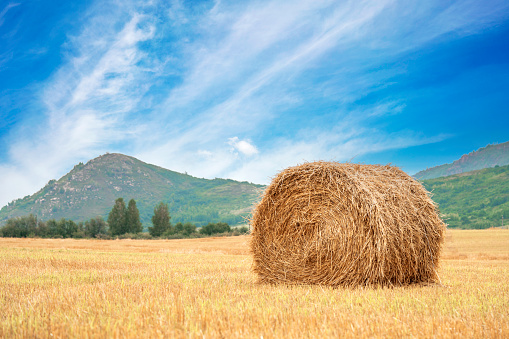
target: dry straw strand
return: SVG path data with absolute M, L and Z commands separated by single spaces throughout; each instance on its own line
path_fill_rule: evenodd
M 434 283 L 438 281 L 437 269 L 446 226 L 439 216 L 436 205 L 422 185 L 397 167 L 319 161 L 288 168 L 279 173 L 267 188 L 261 200 L 255 207 L 251 221 L 252 237 L 250 245 L 254 260 L 253 268 L 261 283 L 312 284 L 348 287 L 374 285 L 391 286 L 418 283 Z

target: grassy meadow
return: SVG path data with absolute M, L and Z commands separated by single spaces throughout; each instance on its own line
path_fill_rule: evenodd
M 248 250 L 249 236 L 182 240 L 89 240 L 59 239 L 0 239 L 0 337 L 190 337 L 302 338 L 339 337 L 482 337 L 509 338 L 509 230 L 448 230 L 440 271 L 442 285 L 381 288 L 334 289 L 320 286 L 273 286 L 256 284 L 256 277 L 251 271 L 252 260 Z

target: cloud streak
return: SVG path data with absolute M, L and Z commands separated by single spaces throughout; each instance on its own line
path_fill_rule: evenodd
M 5 22 L 4 18 L 7 13 L 10 9 L 20 5 L 20 3 L 8 3 L 3 9 L 0 13 L 0 28 L 4 23 Z
M 220 155 L 224 140 L 230 140 L 232 132 L 256 139 L 256 126 L 268 127 L 276 131 L 285 125 L 285 118 L 293 119 L 289 113 L 278 113 L 282 106 L 288 111 L 307 101 L 306 92 L 311 92 L 314 98 L 328 95 L 330 100 L 340 101 L 339 109 L 321 118 L 319 112 L 313 112 L 314 119 L 320 121 L 319 133 L 331 142 L 295 141 L 290 137 L 281 143 L 295 150 L 291 159 L 330 158 L 346 160 L 335 153 L 344 141 L 361 149 L 357 153 L 347 152 L 349 156 L 396 148 L 403 148 L 443 140 L 445 135 L 426 137 L 413 136 L 406 131 L 389 133 L 375 128 L 376 136 L 385 140 L 382 144 L 369 135 L 358 134 L 350 140 L 348 132 L 343 138 L 328 138 L 326 136 L 346 133 L 333 126 L 345 118 L 353 124 L 348 128 L 374 132 L 371 128 L 358 128 L 358 123 L 353 123 L 352 115 L 369 126 L 372 121 L 366 118 L 401 114 L 406 106 L 403 98 L 395 98 L 352 110 L 349 104 L 372 92 L 389 85 L 392 77 L 405 72 L 405 68 L 369 71 L 412 50 L 427 46 L 432 41 L 451 32 L 465 35 L 472 34 L 492 18 L 493 13 L 471 10 L 482 5 L 473 2 L 466 6 L 456 3 L 437 12 L 438 2 L 427 6 L 416 3 L 407 4 L 394 1 L 332 2 L 326 1 L 310 2 L 302 1 L 291 5 L 269 2 L 256 8 L 232 13 L 225 9 L 216 8 L 200 20 L 210 31 L 210 22 L 217 22 L 218 11 L 223 22 L 232 22 L 209 34 L 214 37 L 206 43 L 188 47 L 191 61 L 182 75 L 183 83 L 173 89 L 158 112 L 170 119 L 176 118 L 179 123 L 173 131 L 176 136 L 165 144 L 159 143 L 151 150 L 138 153 L 141 157 L 164 166 L 186 166 L 178 161 L 182 152 L 194 153 L 193 148 L 209 145 Z M 321 62 L 335 66 L 335 75 L 327 77 L 316 91 L 313 70 L 322 77 Z M 241 159 L 227 167 L 218 175 L 239 177 L 239 168 L 245 167 Z M 269 159 L 266 163 L 278 163 L 277 149 L 267 146 L 260 150 L 260 156 Z M 202 158 L 184 158 L 191 168 L 206 168 Z M 423 23 L 423 28 L 416 27 L 413 23 L 435 16 L 432 24 Z M 219 174 L 201 170 L 193 170 L 196 175 L 211 177 Z M 307 128 L 301 124 L 293 135 L 298 135 Z M 331 114 L 335 116 L 331 124 L 323 123 Z M 299 149 L 314 149 L 298 156 Z M 407 17 L 399 17 L 402 10 Z M 494 6 L 503 7 L 501 1 Z
M 126 121 L 148 87 L 137 83 L 143 83 L 147 72 L 137 64 L 146 56 L 136 45 L 153 38 L 153 27 L 150 23 L 150 18 L 134 12 L 125 23 L 116 21 L 109 16 L 92 13 L 90 21 L 86 23 L 81 35 L 69 38 L 68 42 L 71 52 L 67 61 L 40 90 L 39 96 L 44 115 L 37 118 L 37 124 L 27 124 L 13 133 L 9 150 L 9 164 L 0 167 L 4 183 L 13 183 L 14 188 L 3 191 L 0 200 L 3 204 L 15 197 L 12 192 L 28 194 L 39 188 L 50 179 L 63 174 L 75 163 L 96 156 L 109 150 L 112 144 L 128 139 L 139 132 L 135 127 L 126 125 Z M 134 8 L 114 8 L 117 16 Z M 120 23 L 121 29 L 114 28 Z M 25 178 L 21 185 L 21 178 Z

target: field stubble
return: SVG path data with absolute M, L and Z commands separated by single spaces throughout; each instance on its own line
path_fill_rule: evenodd
M 509 338 L 509 230 L 457 231 L 448 230 L 440 273 L 442 285 L 377 288 L 336 289 L 319 286 L 275 286 L 258 284 L 251 270 L 252 260 L 248 250 L 248 237 L 157 241 L 129 240 L 86 240 L 0 239 L 0 337 L 283 337 L 494 337 Z

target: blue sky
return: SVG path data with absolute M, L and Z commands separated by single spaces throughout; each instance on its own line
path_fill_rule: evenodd
M 156 1 L 54 1 L 50 0 L 4 1 L 0 5 L 0 205 L 35 192 L 51 179 L 57 179 L 78 163 L 108 152 L 120 152 L 163 167 L 205 178 L 221 177 L 267 184 L 280 169 L 306 161 L 325 160 L 394 164 L 411 174 L 423 169 L 446 163 L 485 145 L 509 141 L 509 2 L 500 0 L 426 1 Z

